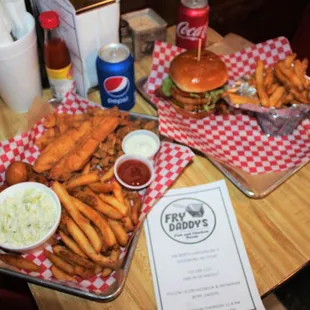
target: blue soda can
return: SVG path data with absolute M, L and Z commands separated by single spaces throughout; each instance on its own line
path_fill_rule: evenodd
M 130 110 L 135 105 L 135 88 L 134 65 L 134 60 L 129 50 L 126 45 L 119 43 L 112 43 L 101 48 L 98 54 L 96 64 L 98 79 L 101 100 L 102 106 L 109 108 L 116 106 L 121 110 Z

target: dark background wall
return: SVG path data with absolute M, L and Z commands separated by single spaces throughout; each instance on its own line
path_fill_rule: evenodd
M 292 40 L 296 31 L 303 12 L 309 0 L 214 0 L 210 0 L 210 6 L 211 10 L 210 19 L 210 26 L 223 35 L 232 32 L 240 35 L 255 43 L 263 41 L 267 39 L 283 35 Z M 171 25 L 176 23 L 176 16 L 179 0 L 121 0 L 121 9 L 122 13 L 140 9 L 147 7 L 151 7 Z M 309 42 L 310 40 L 310 28 L 309 30 Z

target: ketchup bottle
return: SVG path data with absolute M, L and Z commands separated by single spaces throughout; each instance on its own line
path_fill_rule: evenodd
M 62 38 L 59 29 L 59 17 L 57 13 L 53 11 L 47 11 L 40 14 L 39 18 L 41 26 L 44 30 L 44 59 L 47 73 L 49 81 L 53 96 L 54 97 L 61 100 L 64 98 L 65 93 L 73 89 L 72 66 L 69 52 L 65 42 Z

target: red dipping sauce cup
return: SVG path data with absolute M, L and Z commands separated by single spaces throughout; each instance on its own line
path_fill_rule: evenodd
M 151 184 L 155 177 L 155 173 L 153 165 L 151 161 L 144 157 L 136 155 L 126 154 L 118 158 L 114 166 L 114 174 L 116 178 L 119 182 L 121 184 L 128 189 L 137 190 L 143 189 Z

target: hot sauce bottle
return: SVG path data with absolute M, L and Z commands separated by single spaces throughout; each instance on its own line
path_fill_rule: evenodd
M 59 30 L 59 17 L 57 13 L 53 11 L 47 11 L 42 13 L 41 13 L 39 18 L 41 26 L 44 30 L 44 59 L 47 73 L 49 81 L 53 96 L 58 99 L 63 100 L 65 93 L 73 89 L 72 66 L 69 52 L 65 42 L 62 38 L 61 34 Z

